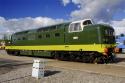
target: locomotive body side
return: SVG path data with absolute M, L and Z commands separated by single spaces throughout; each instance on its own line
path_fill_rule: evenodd
M 113 28 L 107 25 L 97 24 L 92 24 L 91 20 L 81 20 L 83 21 L 78 21 L 70 23 L 66 23 L 57 25 L 49 26 L 48 27 L 31 30 L 24 31 L 16 33 L 12 35 L 11 45 L 6 47 L 6 49 L 8 53 L 25 55 L 43 56 L 56 57 L 56 58 L 65 60 L 71 58 L 72 59 L 79 57 L 81 61 L 81 59 L 83 59 L 83 55 L 85 60 L 86 56 L 87 56 L 91 59 L 90 62 L 94 62 L 96 60 L 97 62 L 97 58 L 98 56 L 100 60 L 104 59 L 100 62 L 104 62 L 104 60 L 107 57 L 112 56 L 113 51 L 115 42 L 114 36 L 114 32 Z M 93 56 L 93 58 L 91 58 L 89 57 Z M 101 59 L 100 57 L 101 55 Z M 86 60 L 85 62 L 87 62 Z M 65 58 L 67 59 L 64 59 Z

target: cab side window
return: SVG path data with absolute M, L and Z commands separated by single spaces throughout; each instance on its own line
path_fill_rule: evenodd
M 83 25 L 88 25 L 93 23 L 89 20 L 87 20 L 83 22 Z
M 69 32 L 78 32 L 82 30 L 80 23 L 72 23 L 74 24 L 70 24 L 69 28 Z

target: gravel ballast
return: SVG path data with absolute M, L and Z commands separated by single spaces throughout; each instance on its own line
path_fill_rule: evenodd
M 18 56 L 7 55 L 5 51 L 0 51 L 0 61 L 3 62 L 4 62 L 8 64 L 4 64 L 0 65 L 0 83 L 125 83 L 125 77 L 124 73 L 125 67 L 125 55 L 120 55 L 124 57 L 119 59 L 122 60 L 116 64 L 117 63 L 111 64 L 104 64 L 98 65 L 99 64 L 92 65 L 94 64 L 88 64 L 72 62 L 65 62 L 53 60 L 45 59 L 48 61 L 46 67 L 47 65 L 47 71 L 46 69 L 45 77 L 38 79 L 31 77 L 32 71 L 33 60 L 37 58 L 30 57 Z M 39 59 L 41 59 L 40 57 Z M 96 70 L 96 74 L 95 72 Z
M 8 72 L 8 73 L 0 75 L 0 83 L 125 83 L 125 78 L 121 77 L 119 77 L 107 75 L 92 73 L 83 72 L 83 71 L 70 70 L 58 68 L 50 67 L 48 68 L 45 74 L 45 77 L 38 79 L 31 77 L 32 69 L 32 67 L 25 67 L 27 68 L 22 68 Z

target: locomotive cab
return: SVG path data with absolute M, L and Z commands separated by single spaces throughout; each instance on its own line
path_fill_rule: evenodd
M 114 30 L 111 26 L 104 24 L 94 24 L 92 20 L 90 19 L 84 19 L 86 20 L 77 21 L 70 23 L 68 30 L 68 32 L 66 36 L 66 44 L 82 45 L 81 46 L 81 48 L 79 45 L 78 49 L 79 48 L 78 50 L 85 52 L 85 53 L 90 52 L 90 53 L 93 52 L 98 52 L 100 55 L 100 53 L 104 55 L 105 58 L 115 57 L 114 56 L 113 52 L 114 54 L 115 41 Z M 78 48 L 74 48 L 76 49 Z
M 110 26 L 106 26 L 105 24 L 105 28 L 102 29 L 103 33 L 102 34 L 102 43 L 105 48 L 104 50 L 104 54 L 107 53 L 108 55 L 112 55 L 110 54 L 114 53 L 115 47 L 115 36 L 114 29 Z M 109 28 L 106 28 L 107 27 Z
M 72 32 L 79 32 L 83 31 L 84 26 L 86 26 L 94 23 L 92 21 L 91 19 L 86 19 L 84 20 L 72 22 L 69 26 L 69 31 L 68 29 L 69 33 Z

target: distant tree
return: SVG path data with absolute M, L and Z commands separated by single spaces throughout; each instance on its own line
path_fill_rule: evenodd
M 7 34 L 4 34 L 3 36 L 3 40 L 8 40 L 8 38 Z

